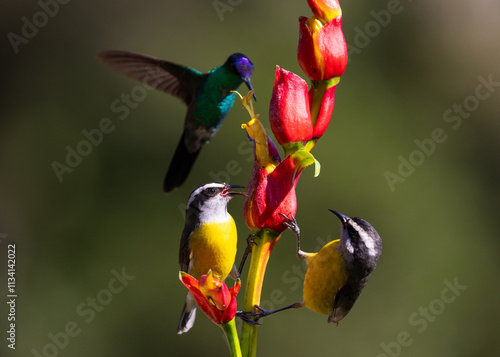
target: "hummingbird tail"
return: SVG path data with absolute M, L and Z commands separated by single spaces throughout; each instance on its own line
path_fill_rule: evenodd
M 164 192 L 167 193 L 178 187 L 182 185 L 188 176 L 195 161 L 201 149 L 194 152 L 189 152 L 185 143 L 184 136 L 183 134 L 175 152 L 164 181 L 163 188 Z
M 181 334 L 186 332 L 190 330 L 194 324 L 196 315 L 196 303 L 190 292 L 188 293 L 180 319 L 178 325 L 177 330 L 177 334 Z

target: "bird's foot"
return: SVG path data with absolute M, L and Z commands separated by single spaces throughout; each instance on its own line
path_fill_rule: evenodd
M 236 314 L 239 318 L 248 323 L 255 325 L 262 325 L 258 321 L 262 318 L 271 315 L 275 313 L 293 308 L 300 308 L 304 306 L 304 302 L 298 302 L 291 305 L 275 310 L 270 311 L 263 309 L 258 305 L 254 305 L 256 311 L 238 311 Z
M 244 252 L 238 271 L 241 276 L 244 265 L 249 254 L 251 254 L 253 247 L 256 243 L 253 238 L 254 237 L 256 236 L 259 237 L 257 234 L 253 233 L 246 238 L 247 244 L 247 246 Z
M 295 217 L 291 213 L 289 218 L 287 215 L 280 213 L 279 214 L 284 217 L 287 221 L 282 223 L 282 224 L 286 226 L 291 230 L 298 236 L 300 236 L 300 229 L 297 222 Z
M 259 319 L 263 317 L 268 316 L 274 312 L 275 311 L 270 311 L 262 309 L 260 306 L 256 305 L 255 304 L 254 308 L 258 310 L 256 311 L 237 311 L 236 316 L 240 318 L 243 321 L 253 325 L 260 325 L 262 324 L 258 322 Z

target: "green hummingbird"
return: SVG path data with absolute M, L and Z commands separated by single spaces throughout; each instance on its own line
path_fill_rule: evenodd
M 249 58 L 240 53 L 231 54 L 223 65 L 215 68 L 205 74 L 192 68 L 163 60 L 146 55 L 124 51 L 112 50 L 98 53 L 97 58 L 105 64 L 121 73 L 181 99 L 188 107 L 184 122 L 184 130 L 165 177 L 162 190 L 167 193 L 180 186 L 186 179 L 201 149 L 218 131 L 234 102 L 236 95 L 233 91 L 243 82 L 248 86 L 249 90 L 253 90 L 250 79 L 254 67 Z

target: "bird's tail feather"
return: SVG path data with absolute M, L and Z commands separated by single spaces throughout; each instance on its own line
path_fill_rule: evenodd
M 189 152 L 186 146 L 183 134 L 178 145 L 171 162 L 164 181 L 163 188 L 164 192 L 167 193 L 178 187 L 182 185 L 186 179 L 201 149 L 194 152 Z
M 190 292 L 188 293 L 180 319 L 178 325 L 177 330 L 177 334 L 181 334 L 186 332 L 190 330 L 194 324 L 196 315 L 196 303 Z

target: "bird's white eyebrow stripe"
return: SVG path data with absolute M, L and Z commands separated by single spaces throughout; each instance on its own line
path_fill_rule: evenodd
M 224 187 L 225 184 L 217 183 L 209 183 L 199 187 L 192 192 L 189 198 L 187 205 L 188 208 L 192 202 L 197 195 L 202 191 L 207 188 L 219 188 Z
M 361 227 L 355 222 L 351 219 L 350 223 L 357 231 L 359 234 L 362 241 L 365 245 L 368 250 L 368 254 L 371 256 L 375 256 L 377 252 L 376 252 L 374 239 Z
M 345 244 L 346 247 L 350 254 L 353 254 L 354 252 L 354 248 L 349 240 L 347 240 Z

